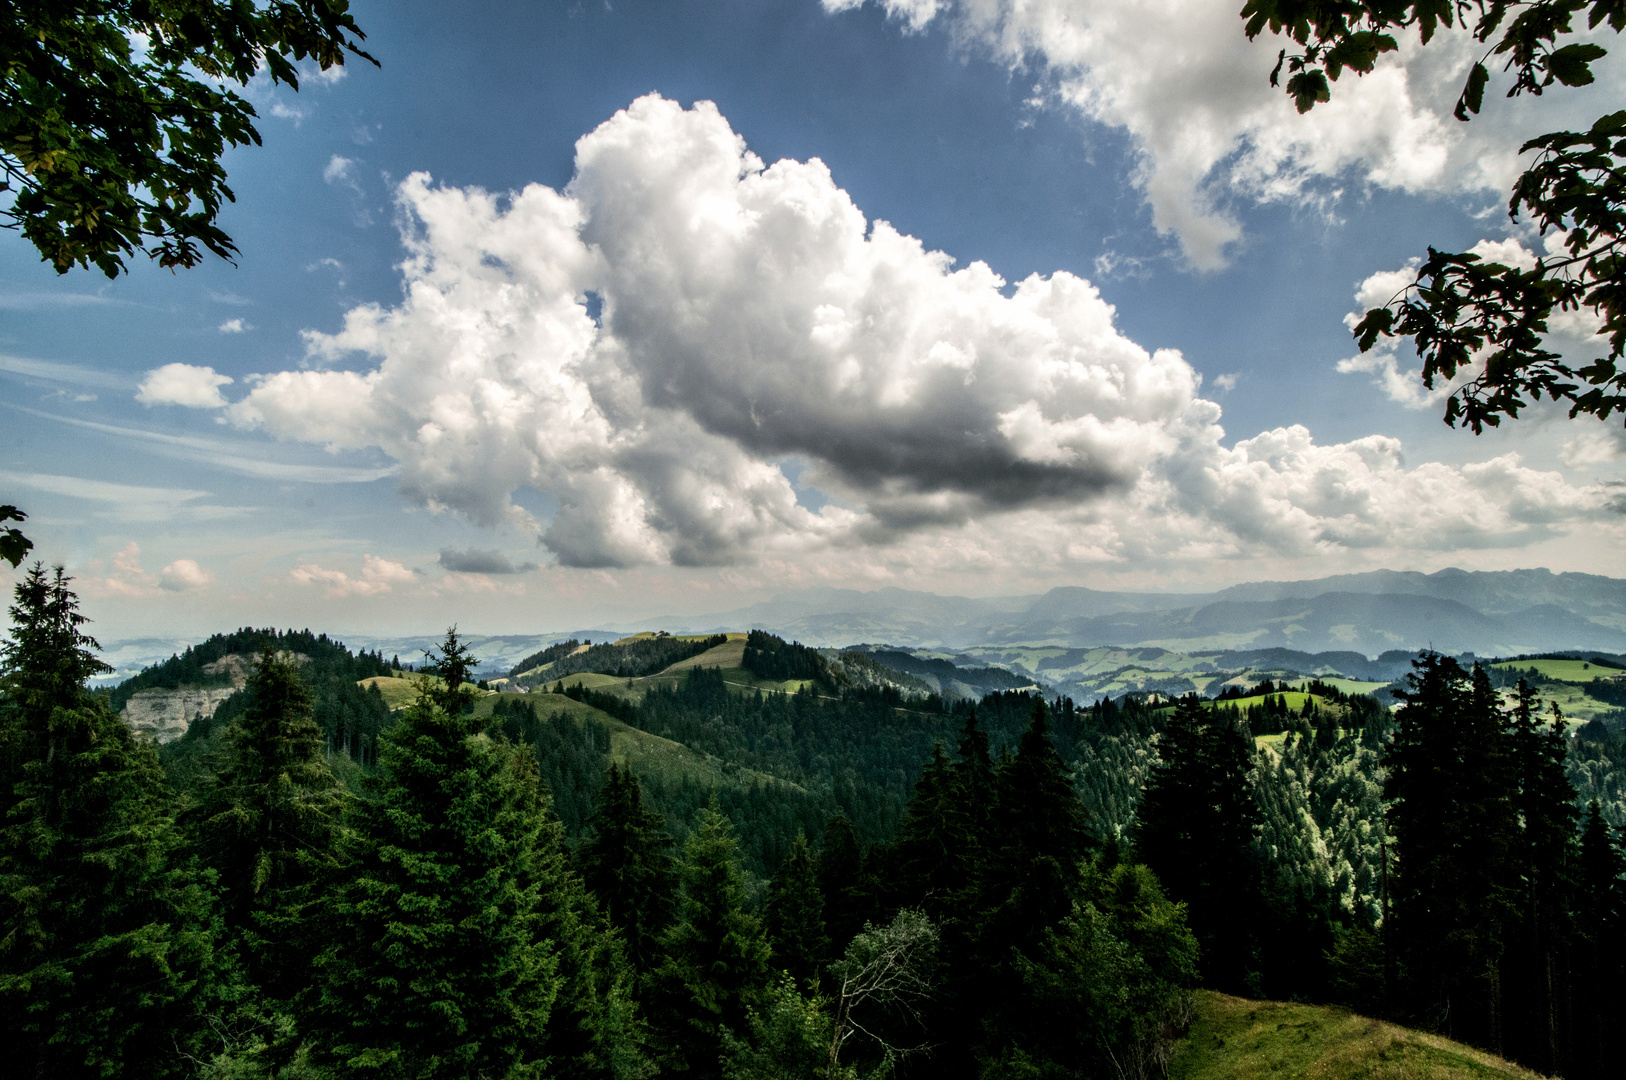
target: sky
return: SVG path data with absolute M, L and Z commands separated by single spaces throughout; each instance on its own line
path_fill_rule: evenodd
M 1360 570 L 1533 567 L 1615 574 L 1626 546 L 1623 428 L 1541 408 L 1482 437 L 1447 428 L 1407 345 L 1360 356 L 1347 325 L 1392 295 L 1426 245 L 1530 260 L 1545 242 L 1504 213 L 1524 137 L 1589 121 L 1626 92 L 1626 64 L 1611 56 L 1588 89 L 1508 102 L 1493 90 L 1473 124 L 1449 117 L 1473 50 L 1461 33 L 1403 48 L 1304 117 L 1266 80 L 1281 42 L 1245 40 L 1234 0 L 681 0 L 461 5 L 355 2 L 373 65 L 307 72 L 299 92 L 251 83 L 263 144 L 226 155 L 235 200 L 220 218 L 242 255 L 174 273 L 141 262 L 114 282 L 91 270 L 58 276 L 14 233 L 0 239 L 0 501 L 23 506 L 40 557 L 68 567 L 101 636 L 198 635 L 241 625 L 298 625 L 340 633 L 531 633 L 726 610 L 793 589 L 899 587 L 975 596 L 1039 593 L 1059 585 L 1179 592 Z M 1592 326 L 1579 316 L 1553 327 L 1559 348 L 1584 356 Z

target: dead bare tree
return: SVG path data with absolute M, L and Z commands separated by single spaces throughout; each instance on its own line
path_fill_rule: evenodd
M 900 1011 L 918 1026 L 921 1022 L 920 1008 L 935 992 L 934 974 L 939 940 L 938 928 L 920 911 L 904 909 L 884 928 L 869 924 L 849 945 L 843 959 L 832 967 L 832 974 L 840 981 L 825 1080 L 837 1080 L 845 1074 L 840 1065 L 841 1051 L 855 1035 L 862 1035 L 880 1047 L 886 1065 L 926 1048 L 925 1044 L 907 1047 L 896 1045 L 875 1030 L 869 1012 L 882 1008 Z

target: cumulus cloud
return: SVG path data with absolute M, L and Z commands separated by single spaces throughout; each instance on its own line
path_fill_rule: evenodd
M 535 562 L 515 563 L 500 551 L 475 549 L 459 550 L 447 548 L 440 551 L 438 563 L 443 569 L 455 573 L 490 575 L 508 575 L 528 573 L 539 568 Z
M 234 334 L 238 334 L 254 328 L 245 322 L 242 318 L 232 318 L 219 325 L 218 329 L 220 333 Z
M 297 566 L 289 574 L 290 580 L 297 584 L 319 584 L 324 586 L 327 597 L 371 596 L 391 592 L 395 586 L 412 581 L 415 576 L 413 571 L 400 563 L 365 553 L 360 575 L 353 577 L 341 570 L 325 568 L 314 563 Z
M 146 405 L 171 404 L 195 408 L 220 408 L 226 404 L 219 387 L 233 383 L 233 378 L 217 373 L 209 366 L 196 366 L 176 362 L 149 371 L 137 390 L 136 400 Z
M 140 548 L 136 542 L 132 541 L 113 555 L 111 572 L 104 575 L 97 573 L 81 574 L 78 586 L 87 596 L 132 598 L 149 597 L 157 593 L 158 578 L 142 569 L 140 562 Z M 94 560 L 87 568 L 98 572 L 103 566 Z
M 795 561 L 813 552 L 892 551 L 971 564 L 1039 537 L 1080 560 L 1200 551 L 1304 551 L 1327 545 L 1517 543 L 1591 511 L 1595 495 L 1499 458 L 1489 487 L 1467 468 L 1407 468 L 1393 439 L 1318 447 L 1303 428 L 1283 429 L 1225 448 L 1219 406 L 1198 396 L 1200 378 L 1177 350 L 1148 351 L 1116 330 L 1113 310 L 1089 282 L 1063 272 L 1007 284 L 980 261 L 965 266 L 861 212 L 818 160 L 762 163 L 709 102 L 688 110 L 651 94 L 579 140 L 574 180 L 561 192 L 536 184 L 502 199 L 475 189 L 435 188 L 426 175 L 409 176 L 397 193 L 407 226 L 406 297 L 399 305 L 354 308 L 337 334 L 308 333 L 311 367 L 262 376 L 228 414 L 235 423 L 339 449 L 379 447 L 397 461 L 403 494 L 422 505 L 534 531 L 566 567 Z M 553 495 L 560 508 L 540 523 L 510 498 L 522 485 Z M 311 565 L 295 573 L 353 592 L 359 579 Z M 794 486 L 777 462 L 807 461 Z M 812 510 L 797 497 L 811 487 L 829 499 Z M 1489 503 L 1482 508 L 1444 496 L 1445 487 Z
M 1338 184 L 1348 180 L 1409 192 L 1505 191 L 1517 169 L 1517 148 L 1529 134 L 1567 124 L 1583 125 L 1620 95 L 1625 69 L 1614 56 L 1599 66 L 1599 84 L 1586 92 L 1544 97 L 1534 118 L 1529 100 L 1505 101 L 1493 92 L 1485 115 L 1466 125 L 1449 116 L 1469 66 L 1483 50 L 1464 32 L 1443 29 L 1425 49 L 1412 33 L 1366 77 L 1347 75 L 1335 84 L 1332 101 L 1300 117 L 1282 91 L 1269 87 L 1267 77 L 1284 42 L 1267 34 L 1247 42 L 1235 0 L 1154 0 L 1130 4 L 1115 0 L 876 0 L 911 32 L 933 21 L 945 26 L 962 48 L 989 56 L 1017 72 L 1037 70 L 1048 84 L 1040 98 L 1055 101 L 1092 121 L 1128 132 L 1141 158 L 1135 181 L 1145 194 L 1158 233 L 1175 235 L 1188 262 L 1204 270 L 1224 265 L 1227 247 L 1243 235 L 1232 201 L 1302 200 L 1327 206 L 1341 195 Z M 822 0 L 828 12 L 860 7 L 864 0 Z
M 212 571 L 202 567 L 194 560 L 183 558 L 175 561 L 164 567 L 159 576 L 159 587 L 165 590 L 175 592 L 189 592 L 201 590 L 215 583 L 216 577 Z

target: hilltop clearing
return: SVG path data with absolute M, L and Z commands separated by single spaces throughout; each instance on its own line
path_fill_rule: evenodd
M 1367 1018 L 1341 1008 L 1252 1000 L 1201 990 L 1195 994 L 1195 1019 L 1187 1035 L 1175 1045 L 1168 1073 L 1171 1080 L 1403 1080 L 1540 1080 L 1539 1075 L 1488 1053 L 1439 1036 Z

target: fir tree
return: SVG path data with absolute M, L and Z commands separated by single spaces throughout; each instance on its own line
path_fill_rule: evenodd
M 1259 872 L 1250 849 L 1261 820 L 1250 789 L 1250 740 L 1225 719 L 1210 712 L 1193 694 L 1179 700 L 1157 744 L 1158 762 L 1148 782 L 1138 810 L 1136 856 L 1156 873 L 1172 899 L 1188 904 L 1191 927 L 1201 946 L 1201 969 L 1206 984 L 1235 992 L 1256 990 L 1258 975 L 1257 945 L 1252 932 L 1261 908 Z
M 543 861 L 556 839 L 539 807 L 533 784 L 515 783 L 514 749 L 477 732 L 474 717 L 448 714 L 424 696 L 406 710 L 381 739 L 381 772 L 360 815 L 356 852 L 348 883 L 334 905 L 329 947 L 318 960 L 319 984 L 300 998 L 301 1021 L 311 1038 L 313 1056 L 339 1074 L 422 1078 L 545 1075 L 548 1026 L 561 985 L 559 946 L 542 935 L 549 907 L 561 898 L 543 895 Z
M 471 709 L 475 694 L 471 676 L 479 661 L 471 655 L 470 648 L 458 637 L 456 625 L 447 629 L 447 635 L 437 651 L 426 650 L 424 672 L 440 677 L 439 686 L 431 681 L 425 683 L 424 691 L 435 704 L 453 716 Z
M 1510 880 L 1510 860 L 1519 841 L 1515 805 L 1517 778 L 1493 689 L 1480 668 L 1471 676 L 1453 659 L 1429 652 L 1416 662 L 1401 699 L 1394 739 L 1384 761 L 1390 771 L 1385 787 L 1388 826 L 1397 851 L 1388 876 L 1394 923 L 1385 928 L 1400 963 L 1412 1015 L 1458 1039 L 1500 1050 L 1504 1013 L 1500 968 L 1508 930 L 1516 921 L 1518 891 Z
M 847 945 L 862 929 L 869 914 L 863 879 L 863 860 L 851 822 L 844 814 L 838 814 L 826 824 L 816 863 L 816 869 L 826 925 L 833 955 L 843 954 Z
M 531 927 L 532 940 L 552 942 L 558 961 L 559 992 L 550 1013 L 539 1055 L 548 1062 L 548 1075 L 559 1080 L 638 1080 L 653 1071 L 644 1051 L 645 1029 L 636 1015 L 635 986 L 637 976 L 624 953 L 622 936 L 615 931 L 566 859 L 562 826 L 551 810 L 546 789 L 540 784 L 536 757 L 528 746 L 507 754 L 505 784 L 513 795 L 521 821 L 538 824 L 530 857 L 522 865 L 520 885 L 538 896 Z
M 1574 933 L 1573 911 L 1578 857 L 1577 814 L 1574 788 L 1563 769 L 1568 747 L 1561 716 L 1555 711 L 1554 722 L 1544 729 L 1535 721 L 1538 702 L 1534 689 L 1520 679 L 1509 732 L 1510 750 L 1518 779 L 1513 808 L 1520 825 L 1520 842 L 1512 853 L 1512 877 L 1520 893 L 1519 923 L 1508 951 L 1511 963 L 1503 981 L 1509 989 L 1507 1042 L 1510 1055 L 1544 1073 L 1570 1075 L 1567 1048 L 1570 1044 L 1571 1002 L 1568 991 Z
M 672 902 L 673 879 L 672 840 L 665 830 L 662 817 L 644 807 L 641 785 L 629 766 L 609 765 L 591 823 L 591 832 L 577 851 L 583 878 L 608 920 L 622 935 L 630 962 L 641 977 L 653 969 L 659 958 L 659 937 L 669 921 Z
M 932 756 L 918 781 L 891 854 L 890 890 L 893 907 L 915 907 L 939 921 L 962 900 L 971 882 L 975 848 L 967 796 L 960 779 L 939 746 L 934 746 Z
M 218 931 L 203 880 L 178 858 L 180 845 L 155 753 L 82 684 L 84 679 L 103 670 L 62 569 L 49 576 L 37 564 L 16 587 L 12 637 L 4 648 L 0 680 L 5 760 L 5 819 L 0 825 L 0 1029 L 8 1071 L 27 1077 L 121 1075 L 156 1077 L 181 1074 L 187 1050 L 197 1051 L 201 1016 L 214 991 L 213 943 Z
M 975 838 L 980 842 L 986 827 L 993 800 L 994 771 L 987 734 L 978 725 L 976 708 L 972 707 L 968 712 L 957 747 L 956 774 L 963 794 L 967 817 Z
M 1094 846 L 1082 804 L 1072 787 L 1070 776 L 1050 739 L 1045 703 L 1035 696 L 1030 721 L 1013 756 L 1003 756 L 995 775 L 988 846 L 978 871 L 970 912 L 944 929 L 946 951 L 954 958 L 945 979 L 944 1029 L 938 1031 L 943 1046 L 933 1059 L 937 1067 L 962 1076 L 973 1060 L 967 1040 L 981 1041 L 978 1057 L 991 1061 L 1021 1026 L 1021 957 L 1032 959 L 1045 948 L 1045 934 L 1070 912 L 1080 863 Z
M 805 986 L 817 979 L 821 967 L 829 957 L 829 943 L 823 919 L 823 899 L 819 890 L 813 858 L 803 833 L 798 833 L 791 850 L 772 879 L 765 911 L 765 926 L 772 949 L 774 966 L 792 976 L 797 986 Z
M 312 719 L 312 698 L 292 660 L 278 656 L 271 643 L 265 645 L 248 682 L 250 705 L 227 732 L 229 759 L 202 807 L 200 830 L 206 857 L 219 874 L 227 929 L 243 936 L 251 980 L 274 1000 L 285 1001 L 310 981 L 308 957 L 315 951 L 309 907 L 317 897 L 313 892 L 331 879 L 335 869 L 344 799 L 342 789 L 324 759 L 322 734 Z
M 764 1004 L 771 980 L 770 949 L 759 920 L 745 909 L 744 882 L 731 824 L 713 805 L 701 810 L 682 852 L 676 919 L 662 937 L 664 958 L 652 977 L 651 1008 L 663 1072 L 702 1079 L 721 1076 L 725 1047 L 724 1030 L 740 1035 L 750 1031 L 750 1011 Z
M 1621 978 L 1626 962 L 1626 881 L 1621 880 L 1626 864 L 1619 842 L 1612 836 L 1597 800 L 1592 800 L 1582 823 L 1577 870 L 1577 966 L 1574 993 L 1575 1010 L 1575 1048 L 1572 1075 L 1578 1078 L 1605 1077 L 1619 1067 L 1617 1034 L 1626 997 Z

